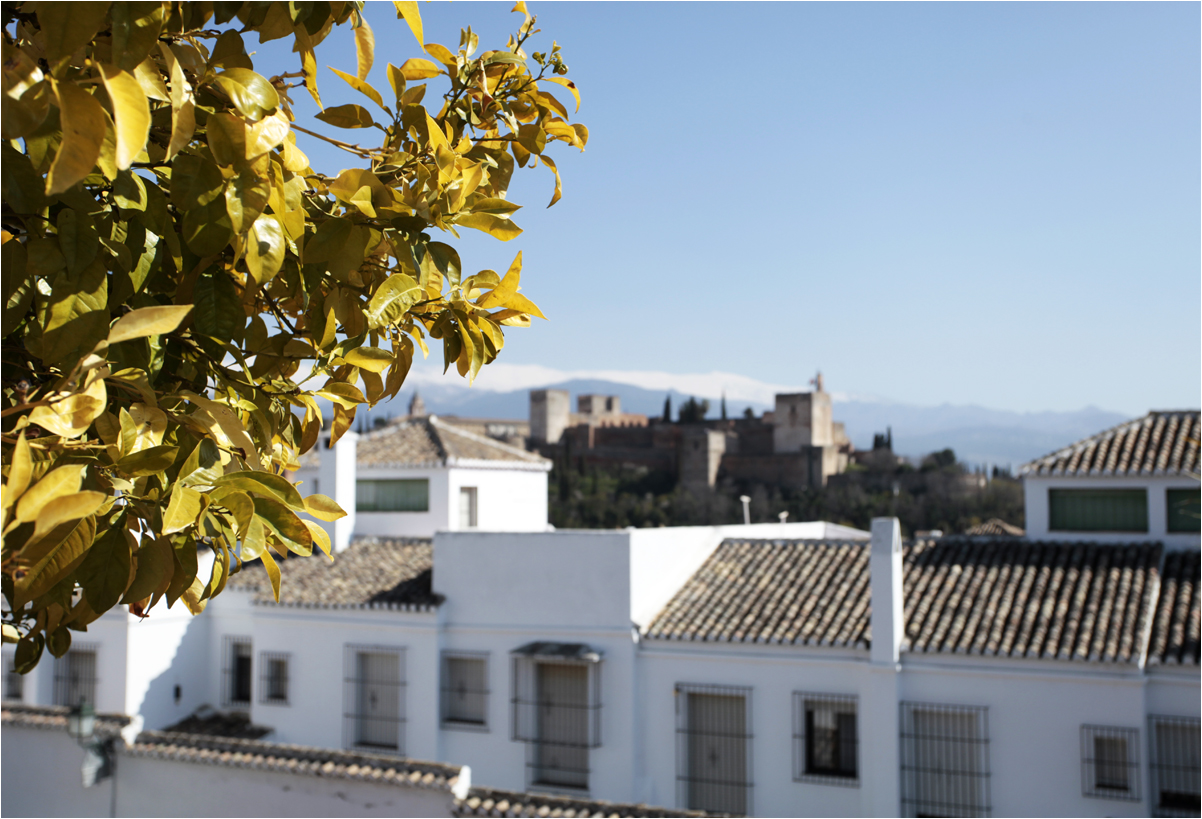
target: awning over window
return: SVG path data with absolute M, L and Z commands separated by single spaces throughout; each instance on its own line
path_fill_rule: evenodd
M 512 651 L 512 655 L 525 657 L 580 661 L 593 663 L 600 662 L 603 652 L 584 643 L 566 643 L 543 641 L 538 641 L 526 644 Z

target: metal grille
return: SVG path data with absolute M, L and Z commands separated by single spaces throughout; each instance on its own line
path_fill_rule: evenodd
M 513 662 L 513 739 L 528 742 L 528 780 L 531 787 L 556 789 L 583 790 L 588 789 L 589 749 L 600 746 L 600 662 L 554 662 L 534 657 L 516 656 Z
M 227 707 L 240 708 L 249 708 L 252 697 L 252 664 L 253 652 L 251 638 L 226 635 L 223 639 L 223 705 Z
M 794 780 L 858 787 L 858 753 L 857 700 L 856 696 L 828 694 L 793 692 L 793 724 Z
M 750 688 L 706 685 L 677 684 L 675 691 L 677 726 L 677 772 L 678 802 L 689 809 L 748 816 L 751 812 L 752 778 Z
M 483 731 L 488 731 L 488 653 L 449 651 L 442 654 L 441 718 L 444 727 Z
M 16 672 L 15 667 L 15 655 L 11 653 L 4 656 L 5 673 L 4 692 L 4 700 L 19 701 L 23 700 L 24 677 Z
M 987 708 L 908 702 L 902 702 L 901 707 L 901 777 L 903 814 L 909 816 L 989 816 L 991 812 Z
M 1150 751 L 1150 773 L 1153 803 L 1152 807 L 1154 816 L 1198 816 L 1202 806 L 1200 795 L 1200 771 L 1202 767 L 1200 756 L 1200 744 L 1202 737 L 1199 718 L 1154 715 L 1149 717 Z
M 1084 796 L 1112 799 L 1140 800 L 1140 771 L 1138 730 L 1105 726 L 1083 725 L 1081 729 L 1082 783 Z
M 344 659 L 344 745 L 348 748 L 360 748 L 400 754 L 405 753 L 405 685 L 404 650 L 396 647 L 346 645 Z
M 97 646 L 77 643 L 64 655 L 55 662 L 54 701 L 55 705 L 75 706 L 87 703 L 96 706 L 96 696 Z
M 277 652 L 261 652 L 259 664 L 260 670 L 260 703 L 274 705 L 285 705 L 289 704 L 290 664 L 290 654 Z

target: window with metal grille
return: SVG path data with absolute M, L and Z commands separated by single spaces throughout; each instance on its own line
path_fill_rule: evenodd
M 393 647 L 348 645 L 345 649 L 344 666 L 344 744 L 349 748 L 361 748 L 400 754 L 405 753 L 405 697 L 404 649 Z
M 72 707 L 86 703 L 96 706 L 97 668 L 97 649 L 96 645 L 76 644 L 65 655 L 57 660 L 55 664 L 54 693 L 54 704 Z
M 587 790 L 589 781 L 589 749 L 600 746 L 600 655 L 591 655 L 593 659 L 566 661 L 549 652 L 545 654 L 515 655 L 513 667 L 513 739 L 527 742 L 528 786 L 541 789 Z
M 449 728 L 463 728 L 473 730 L 487 730 L 488 681 L 487 668 L 487 653 L 447 651 L 442 654 L 441 714 L 443 726 Z
M 1106 726 L 1082 725 L 1081 730 L 1082 762 L 1082 786 L 1084 796 L 1112 799 L 1135 800 L 1140 799 L 1139 786 L 1138 730 Z
M 379 480 L 361 479 L 356 481 L 356 510 L 360 512 L 425 512 L 429 510 L 429 479 L 393 479 Z
M 260 703 L 274 705 L 287 705 L 289 700 L 289 669 L 290 657 L 289 653 L 269 652 L 261 652 L 259 665 L 260 669 Z
M 476 528 L 478 524 L 478 511 L 477 507 L 478 493 L 477 487 L 460 487 L 460 503 L 459 508 L 461 529 L 469 529 Z
M 1202 513 L 1199 508 L 1202 504 L 1202 490 L 1195 489 L 1170 489 L 1166 491 L 1167 511 L 1167 531 L 1177 533 L 1198 533 L 1202 527 Z
M 1202 767 L 1200 756 L 1200 744 L 1202 737 L 1199 718 L 1192 718 L 1154 715 L 1149 717 L 1150 743 L 1150 761 L 1149 770 L 1151 779 L 1153 816 L 1198 816 L 1202 806 L 1200 782 Z
M 23 700 L 24 679 L 23 675 L 17 673 L 15 669 L 15 653 L 6 653 L 4 657 L 5 676 L 4 689 L 4 700 L 19 701 Z
M 941 817 L 950 816 L 981 817 L 991 815 L 987 708 L 903 702 L 901 707 L 901 761 L 902 809 L 904 815 Z
M 794 692 L 793 699 L 794 780 L 851 786 L 858 786 L 857 739 L 857 700 L 856 696 Z
M 253 655 L 252 642 L 249 637 L 232 636 L 226 635 L 223 640 L 223 671 L 224 675 L 223 694 L 223 705 L 227 707 L 246 708 L 250 706 L 252 695 L 252 662 Z
M 1147 493 L 1146 489 L 1049 489 L 1049 529 L 1053 531 L 1093 531 L 1148 532 L 1148 514 Z
M 742 816 L 751 814 L 751 688 L 705 685 L 678 684 L 675 690 L 677 725 L 677 768 L 678 802 L 689 809 Z

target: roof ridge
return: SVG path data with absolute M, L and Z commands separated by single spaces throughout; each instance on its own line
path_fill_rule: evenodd
M 443 421 L 432 415 L 428 416 L 429 424 L 441 432 L 450 432 L 473 441 L 487 445 L 508 453 L 517 455 L 526 460 L 535 461 L 545 460 L 539 455 L 489 437 L 477 434 L 458 427 L 453 424 Z M 439 441 L 441 448 L 443 442 Z

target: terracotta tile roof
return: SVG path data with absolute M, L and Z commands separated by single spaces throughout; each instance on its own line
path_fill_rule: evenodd
M 908 651 L 1109 662 L 1138 662 L 1157 590 L 1162 549 L 1159 544 L 1111 544 L 1034 542 L 1009 538 L 992 540 L 951 538 L 917 543 L 906 550 L 904 584 L 906 632 Z
M 0 721 L 4 725 L 50 730 L 67 731 L 67 715 L 70 709 L 66 706 L 38 706 L 6 701 L 0 711 Z M 102 737 L 115 736 L 132 723 L 131 717 L 121 714 L 105 714 L 97 713 L 94 731 Z
M 1025 535 L 1025 530 L 1020 527 L 1012 525 L 998 518 L 993 518 L 975 526 L 971 527 L 963 533 L 968 536 L 1006 536 L 1021 537 Z
M 1123 423 L 1024 465 L 1019 472 L 1024 475 L 1057 476 L 1080 476 L 1177 475 L 1198 477 L 1199 473 L 1199 410 L 1155 411 L 1143 417 Z
M 408 787 L 458 792 L 460 767 L 441 763 L 423 762 L 392 756 L 318 748 L 248 739 L 219 738 L 192 734 L 144 731 L 122 753 L 126 755 L 331 778 L 365 781 Z
M 400 418 L 382 427 L 363 434 L 358 438 L 356 460 L 359 468 L 442 466 L 484 462 L 522 469 L 549 470 L 551 462 L 539 455 L 444 421 L 434 416 Z M 302 468 L 316 468 L 320 464 L 321 450 L 320 444 L 301 456 L 299 463 Z
M 279 563 L 282 576 L 280 602 L 276 604 L 266 575 L 258 561 L 231 578 L 228 586 L 253 592 L 256 604 L 327 608 L 377 608 L 414 611 L 430 611 L 441 602 L 441 596 L 432 593 L 432 545 L 429 539 L 359 538 L 348 549 L 335 554 L 333 563 L 317 549 L 311 557 L 292 557 Z
M 206 705 L 178 722 L 163 729 L 166 733 L 180 733 L 218 737 L 246 739 L 258 739 L 271 733 L 274 729 L 270 727 L 251 724 L 249 715 L 244 712 L 219 712 Z
M 837 542 L 805 540 L 785 541 L 728 540 L 722 543 L 647 628 L 647 636 L 656 639 L 867 647 L 869 625 L 868 548 L 866 540 Z
M 1157 609 L 1154 619 L 1147 660 L 1147 664 L 1164 664 L 1199 665 L 1200 621 L 1199 588 L 1199 551 L 1174 551 L 1166 553 Z
M 698 811 L 675 810 L 638 804 L 621 803 L 509 791 L 487 788 L 472 788 L 465 799 L 456 800 L 454 815 L 462 817 L 575 817 L 695 817 L 720 816 L 725 814 L 710 814 Z
M 903 560 L 907 651 L 926 653 L 949 653 L 1112 662 L 1138 662 L 1158 588 L 1162 548 L 1157 544 L 1112 545 L 1043 543 L 1007 538 L 945 538 L 908 545 Z M 721 544 L 645 630 L 649 639 L 783 644 L 867 648 L 871 643 L 868 543 L 855 542 L 729 540 Z

